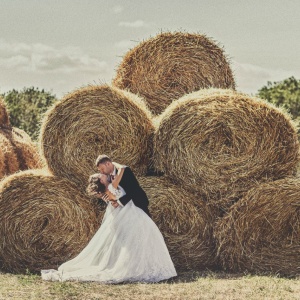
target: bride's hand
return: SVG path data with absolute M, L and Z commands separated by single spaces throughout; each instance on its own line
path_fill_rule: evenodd
M 117 201 L 116 200 L 112 200 L 110 201 L 112 206 L 115 208 L 117 208 L 119 205 Z

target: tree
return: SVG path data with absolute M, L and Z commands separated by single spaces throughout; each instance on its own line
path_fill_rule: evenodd
M 38 137 L 41 124 L 41 120 L 43 115 L 46 111 L 53 103 L 57 101 L 56 96 L 51 94 L 50 92 L 46 92 L 43 88 L 41 91 L 37 88 L 32 87 L 28 88 L 23 88 L 22 92 L 14 89 L 4 94 L 3 95 L 9 114 L 10 118 L 11 125 L 18 128 L 22 129 L 28 133 L 34 141 L 38 138 Z
M 294 119 L 298 119 L 300 116 L 300 80 L 295 79 L 293 76 L 289 78 L 284 80 L 280 82 L 268 82 L 266 86 L 262 87 L 258 92 L 258 96 L 263 99 L 265 99 L 270 102 L 278 106 L 282 106 L 288 110 Z

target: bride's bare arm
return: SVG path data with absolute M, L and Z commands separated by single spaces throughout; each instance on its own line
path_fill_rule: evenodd
M 126 168 L 123 167 L 121 168 L 119 168 L 117 174 L 115 176 L 114 180 L 112 180 L 112 186 L 116 189 L 117 189 L 120 182 L 124 173 L 124 169 Z

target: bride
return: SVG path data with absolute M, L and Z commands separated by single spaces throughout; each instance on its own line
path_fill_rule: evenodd
M 105 174 L 95 174 L 90 176 L 89 183 L 87 190 L 90 195 L 95 194 L 102 197 L 107 203 L 107 208 L 100 227 L 94 236 L 78 256 L 64 263 L 56 270 L 41 270 L 42 279 L 56 281 L 93 281 L 105 283 L 136 282 L 156 282 L 176 276 L 177 274 L 162 235 L 155 223 L 152 220 L 143 210 L 135 206 L 132 200 L 124 206 L 116 206 L 114 201 L 107 200 L 115 196 L 120 197 L 125 195 L 125 191 L 119 188 L 119 183 L 123 175 L 125 166 L 119 168 L 117 174 L 110 184 L 108 178 Z

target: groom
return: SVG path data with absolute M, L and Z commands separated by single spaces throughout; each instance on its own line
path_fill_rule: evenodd
M 131 199 L 135 205 L 140 208 L 151 218 L 148 208 L 149 201 L 145 192 L 141 187 L 138 182 L 135 176 L 129 167 L 125 167 L 123 175 L 119 185 L 122 189 L 123 188 L 126 194 L 119 199 L 115 198 L 105 199 L 103 200 L 112 200 L 114 204 L 113 205 L 114 207 L 121 206 L 125 206 Z M 97 157 L 96 161 L 96 165 L 100 173 L 107 175 L 110 181 L 117 173 L 117 169 L 119 165 L 111 160 L 107 155 L 102 154 Z

